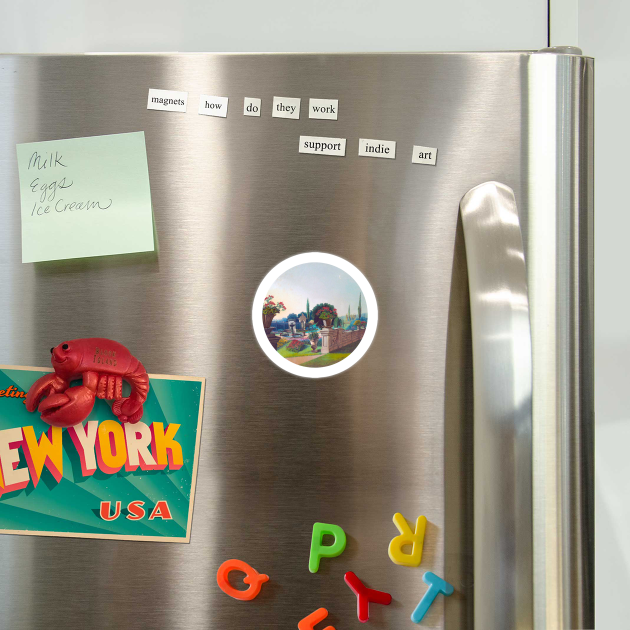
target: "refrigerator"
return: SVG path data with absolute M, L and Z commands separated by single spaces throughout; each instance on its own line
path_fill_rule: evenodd
M 392 594 L 391 605 L 370 604 L 369 623 L 374 628 L 416 628 L 410 616 L 428 590 L 427 571 L 452 584 L 452 595 L 438 594 L 418 626 L 437 629 L 584 628 L 593 627 L 593 60 L 572 47 L 536 51 L 394 54 L 148 54 L 2 55 L 0 66 L 0 365 L 49 366 L 50 348 L 65 339 L 102 337 L 119 341 L 141 360 L 148 373 L 205 377 L 205 397 L 190 540 L 184 543 L 0 534 L 0 628 L 192 628 L 222 630 L 293 628 L 322 606 L 329 614 L 316 628 L 358 628 L 357 599 L 343 577 L 352 571 L 366 586 Z M 152 203 L 155 251 L 22 264 L 17 144 L 144 131 Z M 263 305 L 280 273 L 311 255 L 354 278 L 361 290 L 334 300 L 309 283 L 304 323 L 287 310 L 264 320 Z M 245 603 L 228 596 L 216 583 L 221 563 L 236 557 L 270 578 L 256 598 Z M 419 516 L 427 517 L 420 566 L 399 566 L 388 557 L 388 545 L 399 533 L 392 518 L 401 513 L 412 528 Z M 347 536 L 345 552 L 308 571 L 314 523 L 336 524 Z M 150 109 L 150 89 L 187 92 L 187 112 Z M 226 98 L 227 117 L 199 115 L 209 95 Z M 317 301 L 335 307 L 334 319 L 324 321 Z M 340 353 L 338 339 L 352 337 L 355 350 Z M 297 361 L 311 352 L 319 368 Z

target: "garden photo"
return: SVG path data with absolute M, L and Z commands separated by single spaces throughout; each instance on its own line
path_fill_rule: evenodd
M 280 356 L 292 363 L 310 368 L 320 368 L 333 365 L 349 357 L 360 346 L 368 326 L 368 309 L 365 297 L 356 281 L 346 272 L 334 265 L 316 262 L 309 262 L 292 267 L 283 273 L 273 282 L 261 304 L 263 324 L 268 341 Z

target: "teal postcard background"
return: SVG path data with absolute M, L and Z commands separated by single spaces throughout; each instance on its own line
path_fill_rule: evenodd
M 114 475 L 105 474 L 99 469 L 91 476 L 83 477 L 77 451 L 67 431 L 63 430 L 63 477 L 58 484 L 46 466 L 36 488 L 31 481 L 25 489 L 0 495 L 0 530 L 17 530 L 24 532 L 83 534 L 92 537 L 134 536 L 179 539 L 186 541 L 189 516 L 194 498 L 191 493 L 194 488 L 193 476 L 196 472 L 195 457 L 197 434 L 201 429 L 202 379 L 186 380 L 152 377 L 141 421 L 150 426 L 153 422 L 172 423 L 181 424 L 174 439 L 181 445 L 184 465 L 178 471 L 164 470 L 126 472 L 124 467 Z M 50 426 L 41 420 L 38 412 L 29 413 L 24 404 L 24 398 L 0 397 L 0 430 L 17 427 L 33 426 L 37 440 Z M 40 376 L 48 372 L 13 368 L 0 370 L 0 391 L 12 385 L 25 393 Z M 102 421 L 115 419 L 109 404 L 98 398 L 88 420 Z M 121 517 L 112 521 L 105 521 L 99 516 L 100 501 L 112 501 L 112 513 L 118 500 L 122 503 Z M 167 500 L 173 520 L 147 519 L 158 500 Z M 144 501 L 145 518 L 135 521 L 125 518 L 127 505 L 134 500 Z M 28 466 L 21 447 L 19 468 Z

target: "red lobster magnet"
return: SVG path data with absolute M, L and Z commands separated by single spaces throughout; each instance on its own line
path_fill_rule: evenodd
M 26 399 L 26 409 L 31 412 L 38 408 L 43 421 L 53 426 L 68 427 L 78 424 L 85 420 L 93 408 L 96 397 L 114 401 L 111 409 L 121 422 L 137 423 L 143 415 L 143 405 L 149 392 L 149 378 L 142 364 L 121 344 L 105 338 L 88 338 L 66 341 L 51 349 L 51 361 L 54 372 L 38 379 L 29 389 Z M 123 399 L 122 390 L 123 378 L 131 385 L 131 395 Z M 70 388 L 70 381 L 81 377 L 84 384 Z

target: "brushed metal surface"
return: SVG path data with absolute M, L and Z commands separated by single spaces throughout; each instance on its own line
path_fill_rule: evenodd
M 502 630 L 506 628 L 532 628 L 533 622 L 532 543 L 532 350 L 525 256 L 518 212 L 513 191 L 499 182 L 486 182 L 466 193 L 460 204 L 467 259 L 471 308 L 474 387 L 474 627 L 486 630 Z
M 593 62 L 577 56 L 540 53 L 530 56 L 528 107 L 531 119 L 528 137 L 528 226 L 530 234 L 526 247 L 533 347 L 534 544 L 535 628 L 594 628 L 594 498 L 593 481 L 594 447 L 593 352 Z
M 295 627 L 302 617 L 324 604 L 331 612 L 330 622 L 339 628 L 357 624 L 355 598 L 343 583 L 343 572 L 353 570 L 372 587 L 386 589 L 395 596 L 391 607 L 374 607 L 370 623 L 376 628 L 403 628 L 425 589 L 421 576 L 425 569 L 446 577 L 457 589 L 447 603 L 438 597 L 423 627 L 472 628 L 472 412 L 469 310 L 457 209 L 464 193 L 483 181 L 499 180 L 515 190 L 527 252 L 531 189 L 529 53 L 354 55 L 173 55 L 0 57 L 0 280 L 3 316 L 0 320 L 0 363 L 44 365 L 52 342 L 67 337 L 109 336 L 127 345 L 152 373 L 200 375 L 208 379 L 191 544 L 181 545 L 0 536 L 0 624 L 12 628 L 200 628 L 225 629 Z M 24 265 L 20 263 L 19 191 L 15 159 L 15 143 L 145 130 L 158 246 L 158 253 Z M 306 251 L 325 251 L 348 259 L 367 276 L 379 302 L 379 327 L 370 351 L 355 367 L 332 379 L 299 379 L 268 362 L 256 342 L 249 319 L 252 297 L 266 272 L 284 258 Z M 396 533 L 390 518 L 398 510 L 411 519 L 422 513 L 429 519 L 422 568 L 415 570 L 394 566 L 387 557 L 387 543 Z M 272 577 L 259 598 L 246 605 L 229 599 L 215 585 L 218 564 L 235 555 Z M 311 525 L 316 520 L 340 524 L 348 533 L 347 552 L 312 576 L 307 569 Z M 309 97 L 339 98 L 339 121 L 272 119 L 269 110 L 273 95 L 301 97 L 303 113 Z M 298 135 L 347 137 L 345 159 L 297 154 Z M 188 114 L 146 111 L 148 87 L 189 91 Z M 397 140 L 397 160 L 358 158 L 358 137 Z M 228 95 L 231 107 L 226 120 L 196 115 L 199 94 Z M 412 144 L 439 147 L 437 167 L 411 165 Z M 262 118 L 241 116 L 243 96 L 263 98 Z M 575 59 L 587 75 L 590 61 Z

